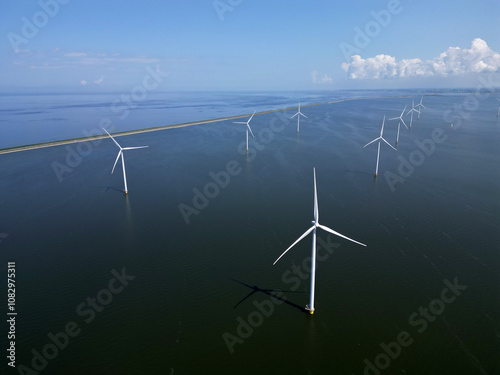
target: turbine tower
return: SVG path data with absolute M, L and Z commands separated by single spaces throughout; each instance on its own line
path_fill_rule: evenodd
M 294 246 L 311 232 L 313 233 L 312 239 L 311 272 L 310 297 L 310 303 L 306 307 L 310 314 L 314 314 L 315 308 L 314 301 L 315 303 L 315 284 L 316 262 L 316 229 L 320 228 L 335 235 L 343 238 L 360 245 L 365 246 L 365 244 L 358 242 L 327 227 L 319 224 L 319 213 L 317 196 L 316 179 L 315 168 L 313 169 L 314 179 L 314 221 L 312 221 L 312 226 L 301 236 L 284 252 L 280 255 L 273 264 L 274 265 Z

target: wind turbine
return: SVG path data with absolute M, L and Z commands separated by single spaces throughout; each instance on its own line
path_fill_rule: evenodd
M 405 122 L 404 123 L 403 116 L 407 106 L 405 106 L 400 116 L 395 118 L 392 118 L 388 119 L 389 121 L 392 120 L 399 120 L 404 124 L 407 129 L 409 129 Z
M 253 137 L 254 137 L 253 133 L 249 125 L 249 124 L 255 113 L 255 110 L 254 112 L 250 118 L 247 122 L 233 122 L 235 123 L 242 124 L 246 124 L 247 128 L 246 133 L 246 150 L 248 153 L 248 131 L 249 129 L 252 136 Z
M 418 106 L 416 107 L 421 107 L 426 109 L 426 107 L 422 104 L 423 98 L 423 97 L 422 95 L 420 103 L 416 105 Z M 420 109 L 419 111 L 418 114 L 419 112 L 417 119 L 421 118 L 420 117 Z
M 295 245 L 305 237 L 311 232 L 313 233 L 312 246 L 311 274 L 311 282 L 310 303 L 305 308 L 313 315 L 315 310 L 314 306 L 315 286 L 316 258 L 316 230 L 318 227 L 337 236 L 341 237 L 348 240 L 360 245 L 365 246 L 365 244 L 361 243 L 339 233 L 323 225 L 319 224 L 319 214 L 317 196 L 316 179 L 315 168 L 313 168 L 314 178 L 314 221 L 312 221 L 313 226 L 311 227 L 301 236 L 284 252 L 280 255 L 273 264 L 274 265 Z
M 403 111 L 399 117 L 388 119 L 391 120 L 401 120 L 398 122 L 398 126 L 397 137 L 396 144 L 398 144 L 399 139 L 400 125 L 401 121 L 402 121 L 406 128 L 409 129 L 405 122 L 404 121 L 402 117 L 403 117 L 404 111 L 405 111 L 407 106 L 404 107 Z M 385 120 L 385 117 L 384 118 Z M 411 128 L 411 125 L 410 126 Z M 377 173 L 376 174 L 377 176 Z
M 385 115 L 384 117 L 381 129 L 380 136 L 368 143 L 364 146 L 362 147 L 364 148 L 370 144 L 378 140 L 378 148 L 377 159 L 375 176 L 376 178 L 378 174 L 379 159 L 380 149 L 380 140 L 384 141 L 385 143 L 395 150 L 397 150 L 383 138 L 383 132 L 385 120 Z
M 127 150 L 145 148 L 150 146 L 129 147 L 122 148 L 116 140 L 103 128 L 103 129 L 110 137 L 119 148 L 120 150 L 118 153 L 117 157 L 113 166 L 111 174 L 112 173 L 113 173 L 119 158 L 121 156 L 123 172 L 124 182 L 124 194 L 128 194 L 125 165 L 124 160 L 123 151 Z
M 303 114 L 300 110 L 300 101 L 299 103 L 298 112 L 291 117 L 292 118 L 296 116 L 297 116 L 298 122 L 297 129 L 297 133 L 299 133 L 300 116 L 301 115 L 306 118 L 309 118 Z
M 414 105 L 414 101 L 412 98 L 412 107 L 408 112 L 406 115 L 411 114 L 410 123 L 409 129 L 410 127 L 411 129 L 412 122 L 413 112 L 418 112 L 416 113 L 420 114 L 420 111 L 416 109 L 415 109 Z

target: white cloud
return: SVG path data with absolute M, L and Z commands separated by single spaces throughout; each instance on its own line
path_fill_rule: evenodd
M 67 52 L 69 53 L 65 53 L 64 56 L 69 57 L 80 57 L 87 56 L 87 53 L 83 52 Z M 54 50 L 57 52 L 59 51 L 59 48 L 58 48 Z
M 333 81 L 331 77 L 330 77 L 325 73 L 323 76 L 319 77 L 317 76 L 319 75 L 318 71 L 312 71 L 311 74 L 312 83 L 315 84 L 331 84 Z
M 437 76 L 441 77 L 454 76 L 459 76 L 471 73 L 494 72 L 500 71 L 500 53 L 493 51 L 480 37 L 473 40 L 469 49 L 462 49 L 458 47 L 450 47 L 438 56 L 431 60 L 424 61 L 418 58 L 410 59 L 404 59 L 397 61 L 395 57 L 381 54 L 371 58 L 364 59 L 357 55 L 352 56 L 352 62 L 348 63 L 344 63 L 340 66 L 348 75 L 349 79 L 367 79 L 411 77 L 424 77 Z
M 99 79 L 94 81 L 95 84 L 101 84 L 104 80 L 102 75 Z
M 158 63 L 165 61 L 159 58 L 144 56 L 123 56 L 116 54 L 95 53 L 74 51 L 70 52 L 55 49 L 50 51 L 40 51 L 20 50 L 16 60 L 19 65 L 27 65 L 33 68 L 44 69 L 77 68 L 95 67 L 110 68 L 118 66 L 135 66 Z
M 89 83 L 85 80 L 81 80 L 80 83 L 80 84 L 85 86 L 86 85 Z

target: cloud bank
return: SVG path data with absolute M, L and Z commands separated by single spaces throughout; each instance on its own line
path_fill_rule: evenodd
M 438 77 L 459 76 L 471 73 L 496 72 L 500 71 L 500 54 L 492 50 L 483 39 L 477 38 L 473 40 L 469 49 L 462 49 L 458 47 L 449 47 L 447 50 L 431 60 L 424 61 L 418 58 L 398 60 L 394 57 L 382 54 L 371 58 L 364 59 L 357 55 L 352 55 L 352 62 L 342 64 L 341 68 L 348 74 L 348 78 L 353 79 L 385 79 L 409 77 Z

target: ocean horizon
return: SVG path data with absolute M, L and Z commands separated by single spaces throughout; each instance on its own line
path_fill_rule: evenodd
M 85 93 L 77 92 L 32 92 L 0 93 L 0 130 L 2 134 L 0 138 L 0 149 L 85 137 L 104 133 L 101 128 L 109 127 L 118 132 L 215 119 L 252 113 L 254 109 L 258 112 L 298 106 L 299 101 L 304 105 L 344 99 L 407 95 L 420 96 L 470 92 L 474 89 L 418 89 L 378 90 L 368 90 L 270 91 L 198 91 L 148 92 L 146 96 L 133 98 L 130 92 Z

